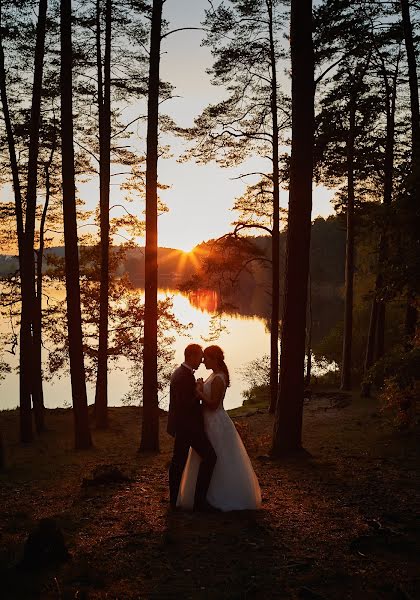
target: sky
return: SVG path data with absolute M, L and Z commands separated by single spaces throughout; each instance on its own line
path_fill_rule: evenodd
M 159 181 L 172 187 L 160 194 L 170 211 L 159 217 L 159 245 L 178 248 L 188 251 L 202 241 L 222 235 L 229 231 L 231 222 L 235 219 L 235 213 L 230 210 L 236 198 L 243 193 L 247 182 L 232 179 L 243 173 L 258 170 L 267 170 L 267 163 L 256 158 L 237 168 L 224 169 L 216 164 L 198 165 L 193 162 L 180 163 L 176 160 L 183 150 L 183 141 L 171 138 L 172 159 L 159 159 Z M 209 49 L 201 46 L 203 32 L 193 30 L 174 33 L 165 39 L 162 47 L 161 78 L 170 81 L 175 87 L 174 93 L 177 97 L 161 105 L 162 112 L 170 114 L 180 126 L 189 126 L 207 104 L 220 100 L 223 96 L 223 90 L 211 85 L 209 75 L 204 71 L 213 63 Z M 170 30 L 182 27 L 199 27 L 204 15 L 204 11 L 209 5 L 208 0 L 167 0 L 164 5 L 164 17 L 169 23 Z M 333 209 L 329 201 L 334 193 L 323 188 L 315 188 L 313 216 L 331 214 Z M 287 192 L 282 191 L 280 205 L 287 207 Z
M 235 198 L 242 194 L 247 183 L 243 180 L 234 180 L 238 175 L 252 171 L 267 170 L 267 161 L 254 159 L 239 167 L 226 169 L 216 164 L 198 165 L 193 162 L 179 164 L 175 156 L 182 151 L 182 142 L 176 139 L 172 148 L 175 157 L 169 160 L 159 160 L 159 177 L 162 182 L 172 185 L 170 189 L 160 194 L 169 208 L 169 212 L 159 217 L 159 245 L 189 250 L 202 241 L 222 235 L 228 231 L 236 215 L 231 209 Z M 202 31 L 182 31 L 169 36 L 164 40 L 161 67 L 162 78 L 170 81 L 175 87 L 175 94 L 179 97 L 169 101 L 162 109 L 173 117 L 182 126 L 192 125 L 195 118 L 207 104 L 221 100 L 224 89 L 211 85 L 209 75 L 204 71 L 213 64 L 209 49 L 200 45 L 203 35 Z M 164 5 L 164 17 L 169 21 L 171 30 L 180 27 L 199 27 L 204 15 L 204 11 L 209 5 L 208 0 L 167 0 Z M 313 202 L 313 217 L 320 215 L 326 216 L 334 212 L 330 201 L 334 193 L 324 188 L 315 188 Z M 280 202 L 283 207 L 287 207 L 287 191 L 282 191 Z
M 177 160 L 186 148 L 184 141 L 178 137 L 162 137 L 161 142 L 170 144 L 170 158 L 159 158 L 158 173 L 160 183 L 170 186 L 168 190 L 160 190 L 160 196 L 170 210 L 159 217 L 159 245 L 189 251 L 200 242 L 221 236 L 232 229 L 231 224 L 238 216 L 231 208 L 235 200 L 243 194 L 247 184 L 255 183 L 255 179 L 236 179 L 243 173 L 259 171 L 267 172 L 270 166 L 267 160 L 256 157 L 235 168 L 223 168 L 216 164 L 198 165 L 192 161 L 182 163 Z M 170 115 L 179 126 L 192 126 L 194 120 L 208 104 L 220 101 L 225 95 L 223 88 L 212 85 L 206 70 L 212 63 L 210 49 L 200 46 L 204 33 L 198 30 L 186 30 L 173 33 L 163 40 L 161 62 L 161 78 L 174 86 L 174 98 L 160 104 L 161 113 Z M 169 30 L 190 27 L 200 28 L 205 9 L 209 7 L 209 0 L 165 0 L 163 16 L 169 23 Z M 313 217 L 332 214 L 333 208 L 330 202 L 334 192 L 318 186 L 314 189 L 313 204 Z M 86 203 L 86 209 L 95 209 L 98 203 L 98 180 L 94 178 L 86 183 L 78 182 L 79 195 Z M 125 195 L 118 187 L 118 177 L 112 180 L 111 204 L 119 204 Z M 128 121 L 146 112 L 144 102 L 128 107 L 126 117 Z M 134 134 L 130 143 L 144 152 L 145 139 L 144 120 L 142 120 L 142 139 Z M 141 217 L 145 205 L 140 202 L 129 206 L 130 210 Z M 280 195 L 280 205 L 287 209 L 288 193 L 283 190 Z M 11 186 L 3 186 L 2 197 L 7 197 L 12 193 Z M 120 209 L 116 208 L 111 214 L 115 217 Z M 84 224 L 80 232 L 89 232 Z M 144 240 L 138 238 L 139 245 L 144 244 Z M 115 242 L 123 241 L 116 237 Z M 53 243 L 62 243 L 57 239 Z

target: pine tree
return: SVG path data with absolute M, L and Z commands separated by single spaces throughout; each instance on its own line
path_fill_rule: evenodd
M 158 271 L 157 259 L 158 239 L 157 227 L 158 209 L 157 184 L 158 144 L 160 49 L 162 34 L 162 16 L 163 0 L 153 0 L 153 5 L 151 23 L 148 104 L 146 174 L 146 235 L 145 258 L 145 298 L 144 321 L 143 372 L 143 413 L 140 451 L 157 451 L 159 447 L 159 417 L 157 372 L 158 338 L 157 326 L 158 314 L 157 305 Z
M 61 135 L 62 157 L 63 211 L 65 247 L 66 286 L 67 298 L 67 312 L 69 347 L 70 369 L 75 429 L 75 445 L 76 449 L 89 448 L 92 444 L 89 426 L 83 350 L 81 313 L 78 245 L 76 211 L 74 154 L 73 139 L 72 85 L 73 54 L 72 49 L 72 29 L 71 0 L 61 0 L 61 19 L 60 23 L 61 39 L 61 71 L 60 76 L 61 98 Z
M 195 143 L 187 155 L 201 162 L 216 160 L 223 168 L 241 164 L 249 155 L 258 154 L 267 157 L 270 162 L 270 173 L 261 174 L 270 187 L 271 207 L 269 211 L 270 231 L 272 241 L 270 347 L 270 412 L 274 412 L 278 393 L 278 365 L 280 281 L 279 233 L 280 217 L 279 196 L 280 192 L 279 151 L 282 132 L 290 126 L 289 100 L 280 92 L 277 74 L 280 60 L 283 56 L 279 41 L 283 18 L 280 10 L 281 2 L 269 0 L 233 0 L 227 5 L 223 4 L 206 12 L 205 28 L 207 32 L 205 44 L 211 47 L 215 60 L 211 70 L 214 85 L 225 86 L 229 93 L 228 98 L 217 104 L 207 107 L 195 121 L 195 126 L 186 132 L 189 139 Z M 250 221 L 246 223 L 236 223 L 236 232 L 252 226 L 267 230 L 266 226 Z
M 412 211 L 415 225 L 413 237 L 414 245 L 417 249 L 417 255 L 420 247 L 420 238 L 419 234 L 420 220 L 420 133 L 420 112 L 416 53 L 414 44 L 413 27 L 411 21 L 409 0 L 400 0 L 402 20 L 407 58 L 409 79 L 411 115 L 411 137 L 412 149 L 411 153 L 412 169 L 411 182 L 412 194 L 412 201 L 414 204 Z M 409 288 L 408 293 L 405 326 L 405 331 L 407 342 L 407 348 L 411 348 L 417 322 L 417 310 L 415 304 L 415 292 Z
M 302 418 L 303 412 L 305 339 L 311 222 L 314 132 L 314 59 L 312 33 L 312 0 L 291 0 L 290 38 L 292 79 L 292 145 L 290 169 L 289 204 L 287 238 L 285 285 L 285 300 L 283 316 L 279 390 L 279 398 L 276 411 L 271 454 L 276 457 L 289 452 L 299 451 L 302 446 Z

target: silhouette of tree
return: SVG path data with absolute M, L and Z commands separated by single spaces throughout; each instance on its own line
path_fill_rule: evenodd
M 305 340 L 311 223 L 313 162 L 314 130 L 314 59 L 312 35 L 312 0 L 291 0 L 290 39 L 292 79 L 292 146 L 290 167 L 289 205 L 288 220 L 285 283 L 285 294 L 283 316 L 280 365 L 279 398 L 276 410 L 271 453 L 276 456 L 299 450 L 302 446 L 302 416 L 303 412 Z
M 410 186 L 412 195 L 414 226 L 410 236 L 414 238 L 414 246 L 417 247 L 417 256 L 419 251 L 420 241 L 420 237 L 419 233 L 420 225 L 420 211 L 419 207 L 420 201 L 420 114 L 418 82 L 416 52 L 414 42 L 413 29 L 411 21 L 410 8 L 409 0 L 400 0 L 402 21 L 403 27 L 407 59 L 409 80 L 410 96 L 411 118 L 411 141 L 412 145 L 411 156 L 412 169 Z M 415 290 L 409 289 L 408 294 L 405 327 L 408 349 L 412 348 L 412 340 L 415 334 L 417 319 L 417 309 L 415 303 Z
M 60 22 L 61 44 L 61 69 L 60 76 L 61 98 L 61 127 L 63 206 L 67 308 L 70 369 L 75 429 L 75 445 L 76 449 L 89 448 L 92 444 L 89 427 L 82 333 L 78 245 L 76 210 L 75 183 L 74 149 L 73 144 L 72 77 L 73 62 L 72 41 L 72 15 L 71 0 L 61 0 L 61 18 Z
M 236 232 L 253 228 L 269 230 L 272 242 L 271 319 L 270 329 L 271 391 L 270 413 L 274 411 L 277 400 L 278 383 L 279 297 L 280 258 L 279 235 L 280 212 L 279 201 L 280 185 L 279 152 L 282 131 L 290 127 L 290 116 L 289 101 L 279 89 L 278 76 L 279 62 L 283 55 L 279 42 L 278 35 L 282 25 L 281 3 L 276 0 L 238 0 L 207 10 L 204 25 L 207 35 L 204 44 L 211 47 L 215 60 L 210 72 L 213 76 L 213 83 L 227 88 L 229 94 L 228 98 L 215 105 L 209 105 L 196 120 L 193 128 L 183 132 L 195 145 L 185 156 L 204 162 L 215 160 L 224 167 L 240 164 L 250 155 L 257 154 L 267 157 L 271 164 L 271 173 L 262 174 L 267 192 L 271 195 L 271 205 L 268 215 L 271 222 L 270 226 L 251 220 L 236 224 Z
M 159 447 L 159 419 L 158 396 L 157 363 L 158 346 L 157 327 L 158 314 L 157 305 L 157 290 L 158 286 L 157 269 L 157 252 L 158 246 L 157 229 L 158 207 L 157 187 L 158 139 L 160 50 L 162 35 L 162 14 L 163 0 L 153 0 L 151 23 L 148 95 L 147 146 L 146 167 L 146 234 L 145 257 L 145 296 L 144 319 L 143 372 L 143 415 L 140 451 L 157 451 Z

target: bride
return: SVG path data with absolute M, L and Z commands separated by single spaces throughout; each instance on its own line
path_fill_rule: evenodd
M 261 505 L 261 494 L 258 481 L 243 443 L 232 421 L 223 407 L 223 400 L 230 383 L 229 373 L 224 360 L 224 354 L 220 347 L 213 345 L 205 349 L 203 361 L 206 368 L 213 371 L 203 384 L 202 380 L 197 380 L 197 392 L 202 400 L 205 431 L 217 455 L 217 461 L 213 473 L 206 500 L 214 507 L 224 511 L 258 509 Z M 187 509 L 193 509 L 195 491 L 197 476 L 201 458 L 191 447 L 183 474 L 178 497 L 177 506 Z

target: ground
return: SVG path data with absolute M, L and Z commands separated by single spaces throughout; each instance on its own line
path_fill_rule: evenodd
M 171 456 L 172 440 L 165 432 L 166 416 L 161 415 L 161 453 L 147 456 L 138 454 L 141 414 L 137 407 L 110 408 L 110 431 L 93 431 L 95 449 L 75 452 L 72 448 L 72 412 L 61 408 L 47 412 L 48 431 L 31 446 L 22 447 L 17 440 L 18 418 L 17 411 L 0 412 L 0 424 L 5 440 L 7 466 L 0 476 L 0 597 L 13 600 L 36 598 L 45 599 L 250 599 L 409 599 L 420 598 L 419 542 L 420 508 L 417 430 L 401 433 L 392 428 L 374 401 L 316 394 L 305 405 L 303 442 L 308 455 L 274 461 L 268 457 L 273 418 L 265 411 L 232 413 L 252 460 L 261 485 L 263 500 L 262 511 L 209 515 L 168 512 L 167 466 Z M 62 530 L 71 558 L 65 562 L 31 570 L 21 567 L 25 539 L 41 518 L 53 517 Z M 126 481 L 89 486 L 95 466 L 106 464 L 117 466 L 130 478 Z

